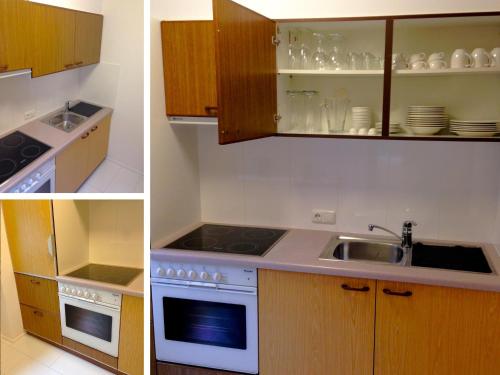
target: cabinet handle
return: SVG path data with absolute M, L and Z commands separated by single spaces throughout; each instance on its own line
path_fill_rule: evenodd
M 2 65 L 4 66 L 0 66 L 0 71 L 3 72 L 8 70 L 8 65 Z
M 342 289 L 349 291 L 363 292 L 367 292 L 371 289 L 367 286 L 359 287 L 360 288 L 354 287 L 352 287 L 347 284 L 343 284 L 341 285 Z
M 205 106 L 205 112 L 209 113 L 210 114 L 217 114 L 218 110 L 218 107 L 212 106 Z
M 40 285 L 40 281 L 34 280 L 33 279 L 29 281 L 31 282 L 31 283 L 35 285 Z
M 64 67 L 66 69 L 68 69 L 74 66 L 74 64 L 65 64 Z
M 393 291 L 389 289 L 385 288 L 383 289 L 383 293 L 384 293 L 388 295 L 404 297 L 409 297 L 413 295 L 414 294 L 410 291 L 405 291 L 403 292 Z
M 35 310 L 34 312 L 33 310 L 34 315 L 36 315 L 42 317 L 43 317 L 43 313 L 39 311 Z
M 48 237 L 47 242 L 48 252 L 51 257 L 54 257 L 54 237 L 51 233 Z
M 93 126 L 95 127 L 91 128 L 91 132 L 93 132 L 98 129 L 98 126 Z
M 91 134 L 88 132 L 83 136 L 82 135 L 81 139 L 85 139 Z

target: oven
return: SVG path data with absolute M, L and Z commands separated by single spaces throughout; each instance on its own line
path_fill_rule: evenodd
M 73 340 L 114 357 L 118 357 L 121 301 L 121 295 L 106 291 L 102 291 L 69 284 L 65 284 L 59 283 L 59 290 L 60 312 L 61 319 L 62 333 L 63 337 Z
M 9 192 L 14 193 L 51 193 L 55 192 L 55 164 L 54 159 L 51 159 L 36 170 L 34 171 L 15 186 L 11 188 Z
M 258 374 L 258 326 L 256 270 L 231 267 L 219 268 L 210 270 L 208 266 L 199 265 L 193 266 L 169 266 L 162 272 L 164 268 L 152 262 L 152 269 L 157 269 L 157 273 L 152 279 L 152 296 L 155 333 L 156 355 L 158 360 L 163 361 L 252 374 Z M 162 273 L 171 277 L 161 277 Z

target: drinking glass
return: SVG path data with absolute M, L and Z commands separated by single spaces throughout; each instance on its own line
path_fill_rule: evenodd
M 304 108 L 305 106 L 305 133 L 314 133 L 319 131 L 320 127 L 320 107 L 318 103 L 318 91 L 304 91 L 303 94 L 305 97 Z
M 290 115 L 289 126 L 289 132 L 296 132 L 300 130 L 301 126 L 303 126 L 303 119 L 304 107 L 303 109 L 304 96 L 302 91 L 298 91 L 288 90 L 286 92 L 288 100 L 289 110 Z
M 310 48 L 312 36 L 312 31 L 306 28 L 302 28 L 298 30 L 299 38 L 299 42 L 300 54 L 299 52 L 300 60 L 300 69 L 309 69 L 311 66 L 311 48 Z
M 328 34 L 329 46 L 329 51 L 328 58 L 329 68 L 335 70 L 341 70 L 346 68 L 346 54 L 344 46 L 344 37 L 341 35 L 343 34 L 335 33 Z
M 289 30 L 288 60 L 288 65 L 289 69 L 299 69 L 303 68 L 302 65 L 301 51 L 300 30 L 296 29 Z
M 361 55 L 355 52 L 349 52 L 347 56 L 349 70 L 358 70 L 363 69 L 363 60 Z
M 330 98 L 327 98 L 330 118 L 329 123 L 329 127 L 328 129 L 330 133 L 340 133 L 344 131 L 345 125 L 348 109 L 350 105 L 350 101 L 348 97 L 341 94 L 339 96 L 335 96 Z
M 325 36 L 323 33 L 315 32 L 313 35 L 315 39 L 316 43 L 316 48 L 312 56 L 312 61 L 313 69 L 322 70 L 326 69 L 327 65 L 328 57 L 325 48 L 324 44 Z

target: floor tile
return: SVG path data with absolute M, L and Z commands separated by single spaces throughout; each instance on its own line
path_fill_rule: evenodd
M 1 365 L 0 363 L 2 375 L 7 373 L 14 367 L 20 363 L 29 362 L 30 358 L 24 354 L 15 349 L 11 344 L 4 340 L 1 340 L 1 354 L 0 352 L 1 359 Z
M 106 159 L 101 164 L 85 182 L 78 191 L 80 193 L 142 193 L 144 182 L 143 183 L 144 176 L 137 172 L 128 169 L 110 160 Z
M 55 363 L 50 368 L 62 374 L 81 375 L 106 375 L 111 373 L 105 370 L 86 361 L 72 355 L 68 353 L 64 353 L 61 357 L 57 359 Z
M 11 370 L 7 371 L 5 375 L 59 375 L 61 374 L 33 360 L 31 360 L 20 363 L 12 368 Z M 72 374 L 75 375 L 77 374 Z
M 140 179 L 140 175 L 129 170 L 125 168 L 121 167 L 117 174 L 113 179 L 111 183 L 105 190 L 105 192 L 114 193 L 124 193 L 135 192 L 138 183 Z
M 14 344 L 13 345 L 14 348 L 38 362 L 46 366 L 50 367 L 60 356 L 64 354 L 64 351 L 61 350 L 32 336 L 25 335 Z

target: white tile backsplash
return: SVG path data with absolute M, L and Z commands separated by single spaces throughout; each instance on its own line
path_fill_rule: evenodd
M 217 145 L 217 131 L 215 127 L 200 127 L 198 133 L 202 221 L 324 229 L 365 233 L 369 222 L 384 225 L 399 233 L 403 219 L 413 219 L 419 223 L 414 232 L 419 237 L 454 240 L 491 241 L 495 235 L 500 242 L 500 234 L 496 234 L 500 223 L 500 169 L 498 165 L 500 158 L 500 146 L 494 143 L 428 142 L 284 138 L 271 138 L 224 146 Z M 334 226 L 311 223 L 311 211 L 318 208 L 336 210 L 338 223 Z

